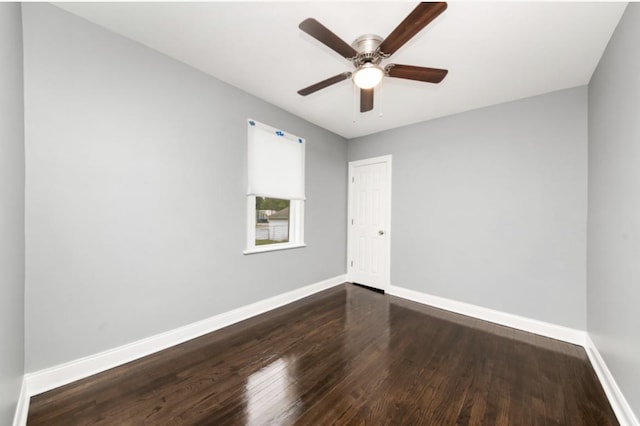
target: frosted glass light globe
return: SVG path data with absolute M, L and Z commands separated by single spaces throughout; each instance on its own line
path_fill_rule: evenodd
M 366 63 L 357 69 L 353 76 L 353 80 L 356 85 L 357 86 L 362 89 L 370 89 L 378 85 L 381 81 L 384 75 L 384 70 L 378 66 L 370 63 Z

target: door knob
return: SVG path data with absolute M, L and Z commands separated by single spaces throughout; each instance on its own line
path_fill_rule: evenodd
M 385 232 L 383 230 L 379 230 L 378 233 L 380 235 L 384 235 Z

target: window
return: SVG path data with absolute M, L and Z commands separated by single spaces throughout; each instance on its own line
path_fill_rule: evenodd
M 289 242 L 290 204 L 290 200 L 256 196 L 255 198 L 256 204 L 255 245 L 257 246 Z
M 247 199 L 247 238 L 245 254 L 304 246 L 303 233 L 304 205 L 305 195 L 304 189 L 305 140 L 253 120 L 248 120 L 248 176 Z

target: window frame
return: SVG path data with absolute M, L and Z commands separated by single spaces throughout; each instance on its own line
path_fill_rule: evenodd
M 244 254 L 249 254 L 305 247 L 304 238 L 305 183 L 306 153 L 306 140 L 252 119 L 248 119 L 247 148 L 247 177 L 246 238 Z M 250 168 L 251 162 L 260 151 L 251 151 L 251 147 L 255 144 L 256 139 L 252 139 L 252 135 L 256 136 L 255 129 L 263 130 L 282 138 L 302 144 L 301 173 L 300 177 L 302 185 L 301 189 L 302 193 L 298 193 L 299 198 L 294 198 L 296 191 L 291 194 L 287 192 L 290 188 L 283 190 L 288 196 L 283 193 L 279 195 L 271 186 L 267 187 L 260 186 L 262 190 L 258 189 L 252 179 L 252 172 Z M 256 199 L 258 197 L 278 198 L 289 201 L 290 208 L 289 227 L 289 242 L 267 244 L 256 246 L 255 242 L 257 221 L 256 212 Z M 276 194 L 262 194 L 266 192 L 272 191 Z M 266 181 L 269 182 L 270 176 L 265 176 Z

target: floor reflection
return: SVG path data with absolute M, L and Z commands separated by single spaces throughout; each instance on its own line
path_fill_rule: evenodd
M 389 307 L 389 298 L 381 297 L 378 293 L 371 291 L 371 293 L 361 287 L 351 285 L 347 287 L 345 292 L 346 316 L 344 338 L 346 353 L 350 355 L 356 355 L 362 351 L 361 337 L 364 332 L 369 338 L 374 339 L 378 350 L 388 349 L 390 332 Z
M 29 416 L 29 425 L 110 424 L 260 425 L 389 424 L 616 424 L 611 409 L 582 348 L 432 308 L 351 285 L 336 287 L 273 311 L 87 379 L 32 398 Z
M 245 395 L 246 399 L 246 420 L 248 425 L 263 425 L 266 418 L 277 424 L 285 424 L 284 419 L 289 416 L 296 416 L 297 412 L 295 402 L 297 395 L 294 375 L 290 371 L 293 367 L 293 360 L 286 358 L 281 358 L 249 376 L 247 380 Z

